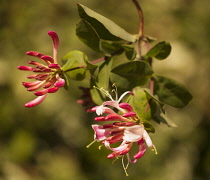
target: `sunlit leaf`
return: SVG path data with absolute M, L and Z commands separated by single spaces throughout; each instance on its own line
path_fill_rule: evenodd
M 179 83 L 176 81 L 166 77 L 160 76 L 154 76 L 155 84 L 154 92 L 158 95 L 160 101 L 171 106 L 179 108 L 186 106 L 192 99 L 192 96 L 188 90 L 180 83 Z
M 147 120 L 147 121 L 151 120 L 156 111 L 157 105 L 152 99 L 149 99 L 143 88 L 137 87 L 133 89 L 134 96 L 131 97 L 129 101 L 132 105 L 133 108 L 137 115 L 140 119 L 141 120 Z
M 159 60 L 161 60 L 166 59 L 169 55 L 171 51 L 171 47 L 170 43 L 163 41 L 161 42 L 160 42 L 157 44 L 147 52 L 146 56 L 149 57 L 154 57 Z
M 75 50 L 68 53 L 62 58 L 62 62 L 63 64 L 62 68 L 65 74 L 67 74 L 71 79 L 78 80 L 83 80 L 85 78 L 86 74 L 86 65 L 87 57 L 83 52 Z
M 101 39 L 108 40 L 117 41 L 121 40 L 125 40 L 129 42 L 135 42 L 136 40 L 136 35 L 133 35 L 129 33 L 116 24 L 112 21 L 105 17 L 86 7 L 84 5 L 78 4 L 78 8 L 79 16 L 83 19 L 85 19 L 88 23 L 92 24 L 91 25 L 95 30 L 98 34 Z

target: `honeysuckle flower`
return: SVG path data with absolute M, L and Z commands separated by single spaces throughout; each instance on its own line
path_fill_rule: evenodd
M 35 57 L 43 61 L 45 64 L 35 61 L 29 61 L 28 63 L 33 66 L 18 66 L 18 69 L 21 70 L 34 72 L 35 73 L 28 76 L 26 77 L 29 79 L 33 79 L 36 81 L 30 82 L 24 82 L 22 83 L 28 91 L 34 91 L 34 95 L 38 96 L 38 97 L 31 101 L 25 104 L 25 107 L 33 107 L 39 105 L 46 97 L 48 92 L 49 93 L 53 93 L 57 92 L 59 88 L 63 87 L 65 85 L 65 81 L 62 77 L 62 69 L 58 63 L 57 60 L 57 52 L 59 44 L 59 40 L 58 35 L 54 32 L 49 30 L 48 34 L 51 38 L 53 42 L 53 57 L 37 52 L 31 51 L 26 52 L 27 55 Z
M 101 105 L 96 108 L 96 113 L 97 115 L 101 115 L 105 112 L 106 108 L 107 105 L 111 106 L 123 112 L 125 112 L 124 109 L 119 106 L 119 102 L 122 100 L 125 95 L 129 94 L 133 95 L 134 94 L 130 91 L 127 91 L 122 94 L 118 100 L 118 98 L 117 89 L 112 90 L 116 93 L 115 94 L 116 98 L 115 99 L 111 96 L 109 92 L 102 88 L 98 89 L 100 90 L 112 101 L 107 101 L 105 102 Z
M 146 146 L 153 150 L 157 153 L 155 146 L 154 146 L 150 137 L 146 130 L 145 131 L 144 125 L 138 117 L 129 103 L 119 103 L 125 95 L 129 93 L 133 95 L 132 93 L 128 92 L 124 93 L 118 100 L 114 100 L 108 92 L 103 90 L 106 94 L 111 100 L 105 102 L 100 106 L 93 107 L 92 110 L 98 115 L 95 119 L 95 121 L 101 121 L 105 122 L 114 121 L 114 122 L 102 125 L 94 124 L 92 126 L 94 133 L 94 142 L 97 141 L 101 142 L 107 148 L 113 152 L 106 157 L 110 159 L 122 157 L 126 154 L 129 163 L 136 163 L 138 159 L 144 155 L 146 151 Z M 138 147 L 138 151 L 134 153 L 134 154 L 131 158 L 130 154 L 132 147 L 136 144 Z M 112 145 L 118 143 L 117 147 L 112 147 Z M 126 168 L 123 162 L 123 166 L 126 173 Z M 107 104 L 111 107 L 106 107 Z M 120 141 L 120 145 L 118 144 Z

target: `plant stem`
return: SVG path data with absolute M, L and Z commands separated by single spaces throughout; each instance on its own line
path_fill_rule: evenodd
M 139 39 L 143 36 L 144 26 L 144 19 L 143 12 L 137 0 L 132 0 L 137 9 L 137 11 L 139 15 Z
M 87 66 L 77 66 L 79 67 L 72 68 L 65 71 L 63 72 L 67 72 L 71 71 L 82 68 L 85 68 Z
M 143 37 L 144 29 L 144 19 L 143 12 L 137 0 L 132 0 L 137 10 L 139 17 L 139 28 L 138 37 L 139 35 L 138 42 L 138 46 L 139 60 L 143 59 L 142 58 L 142 51 L 141 46 Z

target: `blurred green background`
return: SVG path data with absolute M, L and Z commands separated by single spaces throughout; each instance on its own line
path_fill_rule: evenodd
M 158 151 L 158 156 L 149 150 L 136 164 L 131 164 L 128 169 L 129 177 L 125 176 L 120 159 L 113 164 L 111 160 L 105 158 L 110 151 L 103 148 L 99 151 L 97 143 L 87 149 L 86 145 L 93 141 L 93 132 L 90 125 L 94 123 L 92 114 L 85 113 L 83 108 L 75 102 L 81 95 L 78 86 L 87 84 L 83 82 L 71 82 L 71 87 L 68 92 L 62 89 L 57 93 L 49 96 L 40 106 L 30 109 L 25 108 L 24 104 L 34 98 L 33 93 L 28 93 L 20 83 L 25 80 L 28 73 L 17 70 L 18 65 L 27 65 L 27 61 L 32 59 L 25 55 L 25 51 L 37 51 L 48 55 L 52 55 L 52 42 L 46 31 L 51 30 L 57 32 L 60 38 L 59 58 L 71 50 L 80 50 L 86 53 L 91 61 L 100 57 L 78 40 L 75 34 L 75 26 L 79 19 L 77 12 L 76 3 L 81 3 L 111 19 L 131 33 L 138 33 L 138 18 L 136 10 L 131 0 L 77 0 L 38 0 L 34 1 L 26 0 L 0 0 L 0 101 L 1 105 L 0 112 L 0 180 L 99 180 L 138 179 L 151 180 L 155 179 L 164 180 L 201 180 L 210 178 L 210 147 L 209 143 L 210 135 L 210 84 L 209 80 L 210 62 L 210 17 L 209 0 L 139 0 L 143 9 L 145 18 L 145 33 L 151 36 L 156 37 L 158 41 L 165 40 L 172 44 L 172 52 L 167 60 L 153 63 L 157 74 L 167 76 L 184 83 L 194 96 L 193 101 L 183 109 L 176 109 L 168 107 L 168 116 L 174 120 L 179 128 L 169 128 L 165 125 L 153 123 L 156 128 L 156 133 L 150 135 Z

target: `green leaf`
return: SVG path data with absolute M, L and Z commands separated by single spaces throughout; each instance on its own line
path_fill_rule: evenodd
M 131 97 L 129 103 L 131 104 L 140 120 L 141 121 L 147 121 L 151 120 L 155 113 L 157 108 L 157 104 L 151 99 L 146 94 L 144 89 L 139 87 L 137 87 L 133 89 L 134 96 Z
M 110 78 L 112 83 L 115 83 L 118 88 L 124 90 L 132 90 L 132 88 L 146 84 L 146 83 L 153 72 L 150 65 L 144 62 L 140 61 L 131 61 L 133 62 L 128 62 L 118 65 L 111 70 Z
M 123 46 L 122 44 L 122 48 L 125 50 L 125 54 L 128 60 L 134 60 L 136 57 L 137 53 L 135 49 L 132 45 L 128 45 L 124 44 Z
M 100 47 L 101 51 L 103 51 L 104 52 L 106 56 L 112 56 L 113 54 L 118 55 L 119 55 L 125 51 L 125 54 L 128 60 L 134 60 L 136 57 L 136 53 L 137 55 L 136 51 L 132 45 L 128 45 L 123 42 L 118 42 L 114 41 L 102 40 L 101 38 L 100 43 Z
M 117 41 L 121 40 L 125 40 L 129 42 L 135 42 L 137 38 L 136 35 L 133 35 L 129 33 L 120 27 L 112 21 L 107 18 L 103 16 L 84 6 L 85 5 L 78 4 L 78 8 L 79 16 L 83 19 L 85 19 L 88 23 L 92 24 L 91 25 L 95 30 L 101 39 L 108 40 Z
M 167 116 L 162 112 L 161 107 L 157 108 L 157 110 L 155 116 L 154 114 L 153 120 L 159 123 L 161 122 L 165 124 L 169 127 L 177 127 L 177 125 Z
M 160 117 L 164 118 L 163 119 L 169 127 L 177 127 L 177 125 L 167 116 L 163 113 L 160 113 Z
M 62 61 L 63 65 L 62 68 L 64 73 L 69 77 L 74 80 L 83 80 L 85 78 L 86 74 L 86 68 L 85 70 L 86 65 L 87 57 L 83 52 L 75 50 L 68 53 L 63 57 L 61 61 Z
M 104 40 L 101 39 L 100 42 L 100 50 L 104 52 L 106 56 L 110 57 L 110 55 L 111 57 L 113 53 L 117 54 L 116 52 L 120 52 L 118 54 L 120 54 L 124 51 L 119 42 Z
M 98 90 L 99 89 L 94 88 L 94 86 L 98 87 L 100 90 L 100 88 L 109 89 L 109 76 L 112 63 L 113 62 L 109 59 L 107 59 L 99 68 L 98 72 L 98 76 L 97 79 L 91 78 L 91 85 L 90 83 L 91 89 L 91 95 L 94 102 L 99 105 L 102 104 L 105 98 L 105 94 Z
M 76 26 L 76 34 L 81 41 L 89 47 L 94 50 L 100 52 L 99 45 L 99 40 L 100 40 L 98 35 L 94 28 L 91 26 L 92 25 L 85 20 L 83 19 L 82 18 Z
M 147 52 L 146 56 L 149 57 L 154 57 L 159 60 L 161 60 L 166 59 L 169 55 L 171 51 L 171 47 L 170 43 L 163 41 L 161 42 L 160 42 L 157 44 Z
M 95 79 L 97 79 L 99 71 L 99 66 L 94 65 L 90 63 L 87 61 L 86 60 L 87 68 L 88 69 L 90 73 L 92 78 Z
M 143 124 L 146 131 L 151 133 L 155 133 L 155 129 L 151 122 L 147 121 L 148 120 L 143 120 Z
M 181 108 L 185 106 L 192 100 L 192 96 L 188 90 L 180 83 L 179 83 L 176 81 L 166 77 L 156 75 L 154 78 L 155 84 L 154 93 L 158 95 L 160 101 L 164 103 L 174 107 Z

